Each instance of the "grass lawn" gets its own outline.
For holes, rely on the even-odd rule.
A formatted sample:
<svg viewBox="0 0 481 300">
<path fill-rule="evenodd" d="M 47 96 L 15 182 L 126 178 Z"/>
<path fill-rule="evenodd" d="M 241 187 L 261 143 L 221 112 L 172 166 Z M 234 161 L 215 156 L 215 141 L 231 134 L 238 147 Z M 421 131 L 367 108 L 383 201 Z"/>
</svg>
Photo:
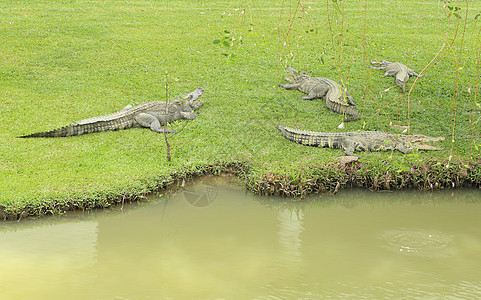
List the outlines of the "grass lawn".
<svg viewBox="0 0 481 300">
<path fill-rule="evenodd" d="M 402 1 L 388 0 L 356 1 L 221 1 L 217 0 L 151 1 L 146 0 L 98 1 L 3 0 L 0 5 L 0 204 L 7 213 L 19 214 L 56 213 L 63 204 L 72 208 L 108 205 L 111 199 L 150 191 L 181 174 L 204 172 L 208 165 L 213 173 L 232 163 L 241 165 L 250 190 L 260 191 L 260 182 L 282 177 L 290 184 L 322 177 L 338 176 L 321 166 L 332 163 L 343 154 L 341 150 L 306 147 L 286 141 L 274 127 L 279 124 L 302 129 L 333 132 L 363 130 L 379 130 L 400 133 L 388 125 L 409 125 L 411 133 L 446 137 L 445 142 L 436 143 L 446 150 L 408 155 L 393 152 L 363 153 L 359 163 L 363 172 L 401 174 L 414 165 L 439 161 L 438 176 L 450 175 L 449 166 L 456 165 L 479 180 L 481 154 L 479 80 L 481 1 Z M 82 119 L 111 113 L 131 104 L 165 99 L 165 77 L 179 79 L 168 86 L 171 98 L 204 86 L 204 105 L 195 121 L 188 123 L 181 133 L 170 138 L 173 161 L 167 161 L 164 137 L 147 129 L 134 129 L 64 138 L 17 139 L 17 136 L 61 127 Z M 338 129 L 343 117 L 327 110 L 323 100 L 298 100 L 301 92 L 284 90 L 277 85 L 284 82 L 286 65 L 343 83 L 354 98 L 363 118 Z M 415 82 L 413 77 L 409 82 L 410 93 L 403 95 L 392 77 L 381 78 L 382 71 L 370 69 L 369 62 L 374 59 L 385 59 L 402 62 L 424 76 Z M 187 121 L 172 124 L 173 129 L 181 129 Z"/>
</svg>

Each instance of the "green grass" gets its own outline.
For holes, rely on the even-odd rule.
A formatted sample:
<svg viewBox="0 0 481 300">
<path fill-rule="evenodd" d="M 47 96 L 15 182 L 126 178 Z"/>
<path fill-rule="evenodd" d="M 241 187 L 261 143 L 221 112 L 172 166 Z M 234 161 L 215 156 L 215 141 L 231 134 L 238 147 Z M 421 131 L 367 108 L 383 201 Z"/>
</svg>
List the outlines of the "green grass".
<svg viewBox="0 0 481 300">
<path fill-rule="evenodd" d="M 300 170 L 333 161 L 343 153 L 339 150 L 304 147 L 285 140 L 274 127 L 278 124 L 319 131 L 337 131 L 342 117 L 327 110 L 321 100 L 311 101 L 297 100 L 301 93 L 282 89 L 276 86 L 284 81 L 286 64 L 315 75 L 344 81 L 362 113 L 362 120 L 347 124 L 344 130 L 389 130 L 389 122 L 410 126 L 411 132 L 446 137 L 443 151 L 406 156 L 396 153 L 363 153 L 362 162 L 375 168 L 382 161 L 396 166 L 411 160 L 475 160 L 481 158 L 481 152 L 474 147 L 481 144 L 479 102 L 476 98 L 480 23 L 474 18 L 481 10 L 479 1 L 459 2 L 461 19 L 449 15 L 440 0 L 421 3 L 380 0 L 363 2 L 341 1 L 342 16 L 334 7 L 333 1 L 305 2 L 303 8 L 298 7 L 296 1 L 50 1 L 3 1 L 0 5 L 0 175 L 0 204 L 12 211 L 20 211 L 25 207 L 47 207 L 51 204 L 76 199 L 77 205 L 114 195 L 147 191 L 172 174 L 186 170 L 194 171 L 209 165 L 240 162 L 250 165 L 249 178 L 260 178 L 268 172 L 281 173 L 288 177 L 297 177 Z M 164 73 L 180 80 L 169 87 L 173 98 L 201 86 L 205 87 L 204 104 L 197 119 L 171 139 L 173 161 L 166 161 L 164 137 L 144 128 L 55 139 L 17 139 L 16 136 L 57 128 L 85 118 L 111 113 L 131 104 L 165 99 Z M 375 58 L 402 62 L 419 72 L 441 51 L 442 58 L 428 69 L 409 97 L 396 88 L 381 92 L 393 85 L 393 78 L 380 78 L 381 71 L 371 70 L 367 63 Z M 212 41 L 233 36 L 236 40 L 230 49 Z"/>
</svg>

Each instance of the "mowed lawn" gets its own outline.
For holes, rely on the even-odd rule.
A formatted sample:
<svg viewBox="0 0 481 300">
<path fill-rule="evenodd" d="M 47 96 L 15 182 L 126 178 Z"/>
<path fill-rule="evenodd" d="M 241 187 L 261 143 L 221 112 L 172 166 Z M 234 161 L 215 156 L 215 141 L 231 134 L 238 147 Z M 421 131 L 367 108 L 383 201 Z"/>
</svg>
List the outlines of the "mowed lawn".
<svg viewBox="0 0 481 300">
<path fill-rule="evenodd" d="M 403 166 L 420 161 L 476 161 L 481 155 L 479 77 L 481 2 L 477 1 L 400 1 L 391 0 L 355 1 L 119 1 L 24 1 L 3 0 L 0 4 L 0 204 L 8 212 L 34 211 L 74 199 L 80 208 L 84 202 L 106 201 L 107 197 L 150 191 L 175 174 L 201 170 L 206 166 L 238 163 L 249 167 L 246 176 L 254 181 L 269 172 L 296 179 L 301 171 L 334 161 L 343 154 L 342 150 L 312 148 L 292 143 L 283 138 L 274 126 L 279 124 L 302 129 L 336 132 L 363 130 L 378 130 L 401 133 L 389 125 L 409 126 L 409 132 L 447 138 L 438 144 L 444 151 L 406 155 L 396 152 L 363 153 L 360 162 L 374 168 Z M 82 119 L 112 113 L 130 104 L 166 99 L 166 80 L 170 101 L 201 86 L 205 89 L 202 99 L 205 103 L 196 120 L 176 122 L 170 128 L 183 131 L 170 138 L 172 160 L 167 162 L 164 136 L 145 129 L 133 129 L 64 138 L 17 139 L 17 136 L 62 127 Z M 348 123 L 341 130 L 342 116 L 326 110 L 324 100 L 299 100 L 300 92 L 281 89 L 287 65 L 343 83 L 355 100 L 362 117 L 359 121 Z M 407 87 L 410 92 L 403 95 L 392 77 L 381 78 L 382 71 L 369 69 L 369 61 L 384 59 L 401 62 L 425 76 L 417 80 L 411 78 Z"/>
</svg>

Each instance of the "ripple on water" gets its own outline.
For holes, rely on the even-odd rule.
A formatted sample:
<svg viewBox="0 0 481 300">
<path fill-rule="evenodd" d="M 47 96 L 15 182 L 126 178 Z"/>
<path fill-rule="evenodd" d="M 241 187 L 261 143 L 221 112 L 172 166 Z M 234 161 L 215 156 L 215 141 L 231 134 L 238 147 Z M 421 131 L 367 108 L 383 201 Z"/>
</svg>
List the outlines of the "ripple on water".
<svg viewBox="0 0 481 300">
<path fill-rule="evenodd" d="M 399 229 L 397 230 L 388 230 L 383 232 L 379 237 L 380 239 L 385 241 L 387 243 L 383 246 L 391 251 L 395 251 L 407 255 L 430 257 L 437 257 L 435 258 L 446 257 L 456 255 L 456 248 L 453 241 L 453 236 L 437 231 L 419 230 Z"/>
</svg>

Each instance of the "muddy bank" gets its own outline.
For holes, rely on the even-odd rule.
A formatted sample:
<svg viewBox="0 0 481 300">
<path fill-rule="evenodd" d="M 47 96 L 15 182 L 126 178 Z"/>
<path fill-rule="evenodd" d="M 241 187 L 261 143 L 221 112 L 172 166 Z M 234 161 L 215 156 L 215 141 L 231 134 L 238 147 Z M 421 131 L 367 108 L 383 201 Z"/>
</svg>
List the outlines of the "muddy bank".
<svg viewBox="0 0 481 300">
<path fill-rule="evenodd" d="M 248 184 L 248 189 L 258 194 L 271 195 L 277 195 L 291 197 L 303 197 L 309 194 L 327 192 L 335 193 L 340 189 L 345 188 L 362 187 L 373 191 L 384 190 L 396 190 L 407 189 L 430 190 L 445 188 L 481 187 L 481 160 L 470 162 L 457 161 L 453 162 L 446 162 L 430 161 L 411 163 L 406 163 L 402 165 L 392 165 L 385 161 L 373 162 L 367 164 L 357 161 L 344 164 L 339 162 L 326 164 L 322 164 L 318 166 L 300 170 L 297 177 L 286 177 L 281 174 L 267 173 L 260 178 L 252 179 Z"/>
<path fill-rule="evenodd" d="M 155 193 L 163 195 L 182 187 L 185 182 L 202 176 L 209 175 L 219 176 L 223 174 L 231 174 L 239 178 L 245 178 L 246 170 L 250 169 L 245 163 L 233 162 L 235 163 L 218 164 L 200 167 L 195 167 L 188 170 L 181 170 L 173 173 L 166 177 L 145 179 L 141 190 L 128 188 L 111 191 L 98 191 L 93 193 L 72 195 L 67 193 L 64 197 L 42 197 L 33 201 L 28 201 L 28 199 L 15 199 L 7 206 L 0 205 L 0 220 L 21 220 L 25 218 L 38 217 L 48 215 L 59 215 L 69 211 L 77 210 L 86 211 L 107 208 L 113 205 L 121 205 L 127 203 L 146 201 L 147 195 Z"/>
<path fill-rule="evenodd" d="M 145 187 L 142 191 L 100 192 L 94 194 L 70 196 L 60 199 L 46 197 L 32 204 L 28 204 L 23 206 L 13 203 L 9 206 L 0 206 L 0 219 L 7 220 L 20 220 L 24 218 L 63 214 L 67 211 L 78 210 L 88 210 L 107 207 L 114 205 L 145 200 L 147 195 L 153 193 L 165 194 L 170 191 L 182 188 L 185 182 L 206 175 L 216 175 L 229 174 L 233 175 L 243 182 L 248 190 L 256 194 L 303 198 L 308 194 L 329 192 L 335 194 L 340 189 L 356 187 L 362 187 L 373 191 L 410 189 L 431 190 L 446 188 L 481 187 L 481 160 L 471 162 L 455 161 L 448 162 L 428 161 L 394 165 L 384 161 L 366 163 L 355 161 L 344 163 L 340 162 L 326 163 L 301 169 L 296 175 L 277 173 L 267 171 L 255 176 L 249 163 L 237 162 L 212 165 L 176 172 L 165 178 L 146 180 Z"/>
</svg>

